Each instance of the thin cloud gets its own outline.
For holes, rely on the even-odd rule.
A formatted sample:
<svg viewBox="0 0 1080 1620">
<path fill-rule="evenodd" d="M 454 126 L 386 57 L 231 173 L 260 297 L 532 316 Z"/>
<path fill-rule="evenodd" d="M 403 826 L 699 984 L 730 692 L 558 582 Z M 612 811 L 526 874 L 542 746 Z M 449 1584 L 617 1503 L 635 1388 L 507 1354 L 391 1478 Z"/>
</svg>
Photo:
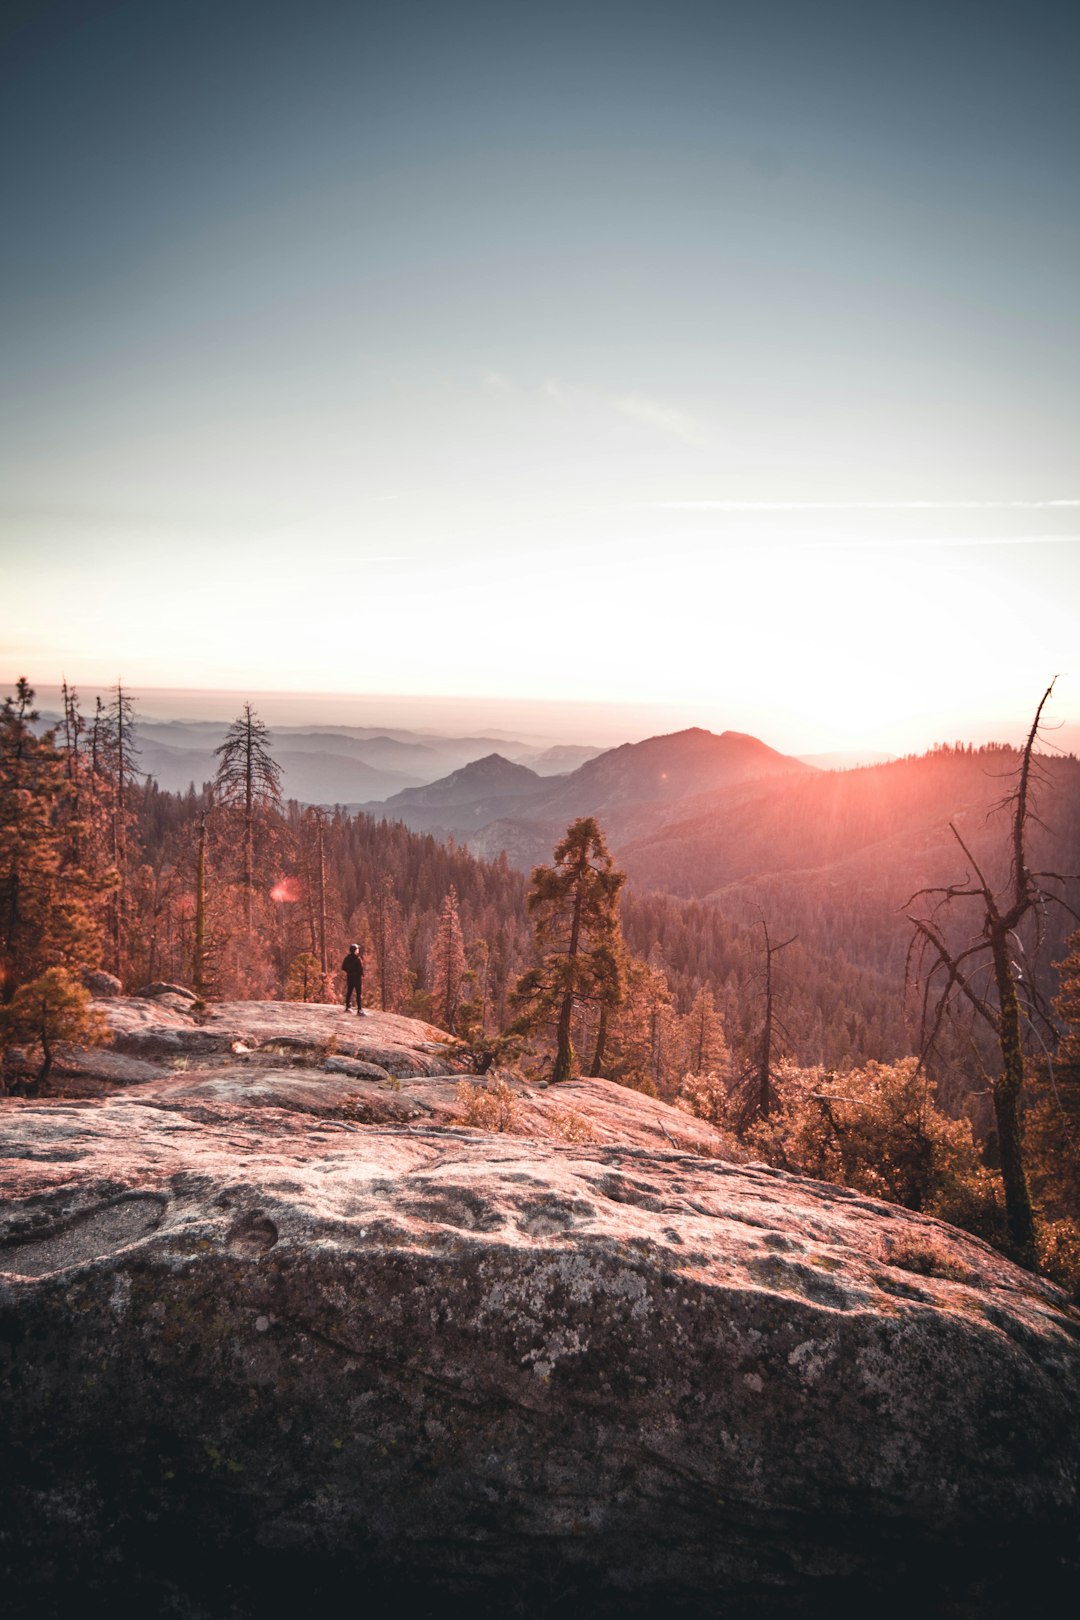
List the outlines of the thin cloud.
<svg viewBox="0 0 1080 1620">
<path fill-rule="evenodd" d="M 676 408 L 637 392 L 609 397 L 609 403 L 619 413 L 640 424 L 689 443 L 698 444 L 702 438 L 700 427 L 691 417 Z"/>
<path fill-rule="evenodd" d="M 724 500 L 667 501 L 651 503 L 655 509 L 679 511 L 801 512 L 832 511 L 983 511 L 1080 509 L 1080 498 L 1069 498 L 993 501 L 978 500 L 832 501 Z"/>
<path fill-rule="evenodd" d="M 808 549 L 846 549 L 933 548 L 1005 546 L 1052 544 L 1080 544 L 1080 534 L 1047 533 L 1045 534 L 996 536 L 938 536 L 890 538 L 821 538 L 804 542 Z"/>
<path fill-rule="evenodd" d="M 561 409 L 594 412 L 612 411 L 637 425 L 690 444 L 701 445 L 705 437 L 702 426 L 689 414 L 670 404 L 635 390 L 625 393 L 603 393 L 567 384 L 557 377 L 547 377 L 535 391 L 542 398 Z M 491 371 L 481 377 L 482 386 L 488 393 L 527 395 L 534 392 L 531 388 L 522 389 L 510 376 Z"/>
</svg>

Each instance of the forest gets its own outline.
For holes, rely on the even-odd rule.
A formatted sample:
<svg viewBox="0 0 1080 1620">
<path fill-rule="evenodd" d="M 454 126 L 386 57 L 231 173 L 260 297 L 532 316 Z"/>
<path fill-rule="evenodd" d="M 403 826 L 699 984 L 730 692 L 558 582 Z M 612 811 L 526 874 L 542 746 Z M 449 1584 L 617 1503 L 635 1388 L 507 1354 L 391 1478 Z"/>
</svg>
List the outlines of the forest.
<svg viewBox="0 0 1080 1620">
<path fill-rule="evenodd" d="M 843 948 L 820 892 L 795 872 L 774 914 L 736 920 L 713 901 L 649 887 L 640 856 L 627 884 L 593 818 L 580 818 L 533 877 L 397 823 L 283 800 L 271 733 L 246 704 L 221 745 L 214 781 L 169 793 L 140 771 L 133 702 L 121 686 L 84 715 L 76 691 L 65 686 L 63 725 L 43 731 L 25 680 L 0 713 L 0 1029 L 8 1090 L 33 1084 L 12 1067 L 28 1047 L 43 1048 L 42 1076 L 58 1043 L 93 1037 L 85 983 L 105 971 L 129 994 L 162 980 L 191 987 L 202 1001 L 252 999 L 343 1000 L 341 961 L 349 942 L 360 946 L 367 1006 L 431 1021 L 528 1077 L 595 1074 L 693 1110 L 729 1135 L 731 1150 L 938 1213 L 1076 1286 L 1080 1277 L 1080 935 L 1068 940 L 1069 906 L 1034 905 L 1014 920 L 1013 936 L 1033 935 L 1028 961 L 1046 964 L 1036 912 L 1055 909 L 1053 961 L 1029 988 L 1019 975 L 1022 1065 L 1013 1131 L 998 1063 L 1002 998 L 978 979 L 967 998 L 941 995 L 963 981 L 964 938 L 940 909 L 962 899 L 937 885 L 933 924 L 902 922 L 910 945 L 933 946 L 929 965 L 915 952 L 906 972 L 868 907 L 862 961 L 848 955 L 865 890 L 854 886 Z M 791 817 L 806 820 L 805 796 L 836 791 L 813 780 L 788 789 Z M 846 825 L 835 812 L 814 834 L 842 856 Z M 705 822 L 712 849 L 722 849 L 725 828 Z M 980 1002 L 985 1016 L 957 1017 Z"/>
</svg>

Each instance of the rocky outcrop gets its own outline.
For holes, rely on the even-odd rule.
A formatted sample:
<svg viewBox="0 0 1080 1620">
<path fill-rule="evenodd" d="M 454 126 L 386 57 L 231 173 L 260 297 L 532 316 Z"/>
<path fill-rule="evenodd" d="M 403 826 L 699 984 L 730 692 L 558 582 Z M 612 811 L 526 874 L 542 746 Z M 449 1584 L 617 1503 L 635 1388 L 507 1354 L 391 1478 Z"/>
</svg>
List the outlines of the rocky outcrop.
<svg viewBox="0 0 1080 1620">
<path fill-rule="evenodd" d="M 116 997 L 122 994 L 122 985 L 119 978 L 102 970 L 83 968 L 80 973 L 81 982 L 94 998 L 103 999 Z"/>
<path fill-rule="evenodd" d="M 0 1535 L 5 1597 L 14 1613 L 73 1613 L 94 1605 L 191 1617 L 301 1612 L 348 1597 L 348 1613 L 796 1616 L 918 1603 L 924 1613 L 991 1617 L 1074 1565 L 1080 1330 L 1059 1295 L 979 1243 L 940 1224 L 836 1188 L 671 1147 L 683 1119 L 662 1105 L 596 1081 L 514 1091 L 513 1134 L 453 1124 L 460 1076 L 330 1073 L 284 1054 L 229 1052 L 221 1059 L 98 1098 L 0 1104 L 0 1433 L 4 1438 Z M 286 1014 L 218 1008 L 204 1030 L 281 1038 Z M 427 1026 L 391 1029 L 354 1021 L 384 1051 L 431 1059 Z M 540 1140 L 556 1109 L 584 1121 L 593 1139 Z M 605 1134 L 620 1107 L 624 1141 Z"/>
</svg>

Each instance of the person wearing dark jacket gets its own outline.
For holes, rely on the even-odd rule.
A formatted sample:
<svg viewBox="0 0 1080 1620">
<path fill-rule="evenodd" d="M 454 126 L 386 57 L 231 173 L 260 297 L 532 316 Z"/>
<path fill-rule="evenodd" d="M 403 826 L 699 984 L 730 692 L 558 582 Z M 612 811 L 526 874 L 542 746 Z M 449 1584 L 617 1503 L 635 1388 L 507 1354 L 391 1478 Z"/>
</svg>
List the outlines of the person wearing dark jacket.
<svg viewBox="0 0 1080 1620">
<path fill-rule="evenodd" d="M 345 1010 L 349 1011 L 352 997 L 355 991 L 356 1001 L 356 1011 L 358 1016 L 363 1016 L 362 999 L 363 971 L 363 961 L 359 953 L 359 946 L 354 943 L 348 947 L 348 952 L 341 965 L 341 969 L 345 975 L 346 983 Z"/>
</svg>

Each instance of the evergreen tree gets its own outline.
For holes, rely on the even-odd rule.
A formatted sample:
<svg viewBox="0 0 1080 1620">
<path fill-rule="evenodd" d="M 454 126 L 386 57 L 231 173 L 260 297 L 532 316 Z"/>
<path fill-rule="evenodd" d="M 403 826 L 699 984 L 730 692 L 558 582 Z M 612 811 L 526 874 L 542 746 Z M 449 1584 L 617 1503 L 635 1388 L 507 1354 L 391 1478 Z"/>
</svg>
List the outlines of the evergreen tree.
<svg viewBox="0 0 1080 1620">
<path fill-rule="evenodd" d="M 378 883 L 369 908 L 368 923 L 374 958 L 374 982 L 381 1011 L 391 1011 L 398 1007 L 406 989 L 407 976 L 403 918 L 400 905 L 394 892 L 392 881 L 388 874 L 384 874 Z"/>
<path fill-rule="evenodd" d="M 678 1028 L 670 986 L 661 967 L 636 960 L 630 963 L 625 999 L 618 1013 L 612 1034 L 611 1079 L 654 1096 L 667 1096 L 673 1093 L 678 1080 L 680 1043 L 677 1038 Z"/>
<path fill-rule="evenodd" d="M 66 791 L 63 764 L 50 732 L 39 738 L 33 729 L 38 716 L 33 706 L 33 691 L 25 679 L 19 679 L 15 696 L 6 698 L 0 710 L 0 1001 L 10 1002 L 20 986 L 52 967 L 97 963 L 100 956 L 100 934 L 92 913 L 93 887 L 80 869 L 62 869 L 63 842 L 60 813 Z"/>
<path fill-rule="evenodd" d="M 217 802 L 239 820 L 241 832 L 240 880 L 245 900 L 247 943 L 250 950 L 253 921 L 256 857 L 256 834 L 259 821 L 268 822 L 270 815 L 281 808 L 281 771 L 270 752 L 271 737 L 268 728 L 258 717 L 250 703 L 245 703 L 243 712 L 230 727 L 224 743 L 214 753 L 220 760 L 214 780 L 214 790 Z"/>
<path fill-rule="evenodd" d="M 523 1032 L 554 1023 L 556 1047 L 551 1081 L 569 1079 L 575 1067 L 571 1035 L 575 1010 L 582 1002 L 615 1003 L 620 991 L 616 970 L 619 896 L 626 875 L 616 870 L 596 818 L 584 817 L 572 823 L 554 851 L 554 866 L 537 866 L 532 873 L 526 907 L 533 922 L 536 962 L 520 980 L 515 998 L 522 1011 L 516 1026 Z"/>
<path fill-rule="evenodd" d="M 304 1002 L 315 1002 L 321 999 L 324 979 L 318 958 L 309 952 L 302 952 L 295 956 L 290 964 L 285 989 L 285 999 Z"/>
<path fill-rule="evenodd" d="M 459 912 L 457 890 L 452 884 L 441 907 L 431 958 L 431 986 L 435 1020 L 446 1030 L 454 1032 L 467 974 L 467 962 Z"/>
<path fill-rule="evenodd" d="M 1031 1077 L 1031 1100 L 1025 1116 L 1025 1146 L 1030 1159 L 1032 1190 L 1039 1218 L 1039 1253 L 1043 1267 L 1059 1282 L 1080 1295 L 1080 931 L 1069 938 L 1067 955 L 1060 965 L 1060 993 L 1053 1004 L 1062 1026 L 1053 1063 L 1045 1060 L 1034 1067 Z"/>
<path fill-rule="evenodd" d="M 100 773 L 104 780 L 107 805 L 109 856 L 114 877 L 109 903 L 109 962 L 112 971 L 123 980 L 125 976 L 128 927 L 129 840 L 134 820 L 132 797 L 139 778 L 135 763 L 138 753 L 134 738 L 134 701 L 118 680 L 111 702 L 104 708 L 99 739 Z"/>
<path fill-rule="evenodd" d="M 681 1029 L 682 1043 L 681 1059 L 684 1074 L 725 1073 L 731 1064 L 721 1018 L 716 1008 L 712 992 L 703 986 L 697 993 L 689 1012 L 683 1020 Z"/>
<path fill-rule="evenodd" d="M 64 967 L 53 967 L 20 986 L 8 1004 L 0 1009 L 0 1048 L 5 1050 L 16 1043 L 39 1048 L 41 1063 L 30 1090 L 36 1094 L 49 1076 L 59 1043 L 75 1043 L 85 1046 L 98 1044 L 111 1038 L 105 1019 L 91 1007 L 89 994 Z"/>
</svg>

